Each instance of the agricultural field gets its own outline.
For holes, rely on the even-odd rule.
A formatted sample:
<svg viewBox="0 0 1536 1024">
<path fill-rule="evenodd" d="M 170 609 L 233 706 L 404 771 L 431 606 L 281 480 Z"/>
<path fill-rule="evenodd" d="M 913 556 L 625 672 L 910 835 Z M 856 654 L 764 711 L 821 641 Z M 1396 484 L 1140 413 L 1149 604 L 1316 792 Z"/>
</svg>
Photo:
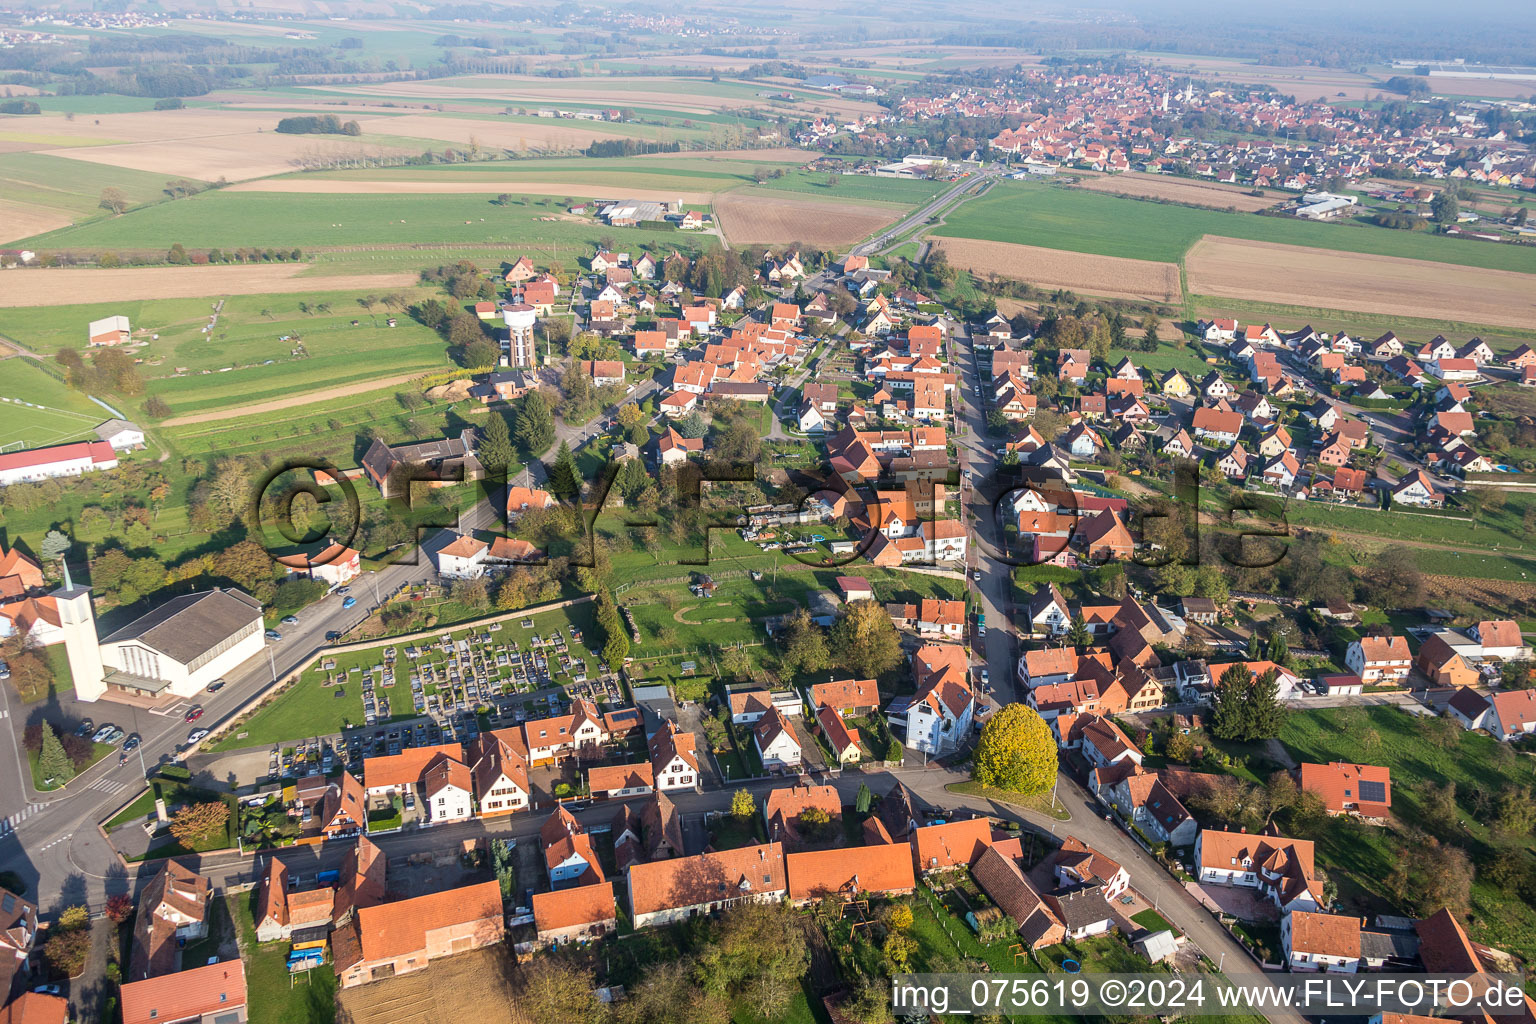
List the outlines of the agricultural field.
<svg viewBox="0 0 1536 1024">
<path fill-rule="evenodd" d="M 210 296 L 280 294 L 308 292 L 323 293 L 342 289 L 388 291 L 415 286 L 418 276 L 407 272 L 352 276 L 302 276 L 310 269 L 302 263 L 276 264 L 180 267 L 89 269 L 40 268 L 5 274 L 0 280 L 0 307 L 40 306 L 63 295 L 79 303 L 132 302 L 142 300 L 200 298 Z M 84 321 L 76 333 L 83 333 Z"/>
<path fill-rule="evenodd" d="M 1181 301 L 1182 295 L 1178 267 L 1174 264 L 1129 259 L 1012 243 L 971 239 L 940 238 L 936 243 L 952 265 L 983 278 L 993 275 L 1025 281 L 1045 289 L 1063 288 L 1098 296 L 1171 302 Z"/>
<path fill-rule="evenodd" d="M 1253 212 L 1274 206 L 1287 196 L 1282 193 L 1266 190 L 1262 196 L 1254 196 L 1251 189 L 1241 186 L 1134 172 L 1087 178 L 1077 186 L 1088 190 L 1144 199 L 1162 200 L 1222 210 L 1235 209 L 1241 212 Z"/>
<path fill-rule="evenodd" d="M 500 244 L 519 251 L 548 249 L 559 245 L 571 260 L 601 235 L 611 235 L 627 246 L 704 246 L 711 240 L 687 233 L 608 228 L 592 220 L 565 214 L 551 197 L 534 198 L 525 205 L 501 206 L 485 195 L 274 195 L 218 191 L 205 193 L 119 217 L 54 232 L 29 241 L 37 248 L 164 249 L 178 242 L 190 247 L 276 247 L 285 248 L 452 245 L 457 244 Z"/>
<path fill-rule="evenodd" d="M 1008 181 L 996 183 L 987 193 L 953 210 L 932 233 L 938 236 L 1024 243 L 1051 248 L 1179 264 L 1196 242 L 1205 235 L 1445 263 L 1461 266 L 1536 274 L 1536 248 L 1494 244 L 1343 222 L 1321 223 L 1153 203 L 1074 188 Z"/>
<path fill-rule="evenodd" d="M 118 188 L 132 206 L 164 199 L 163 189 L 168 176 L 95 165 L 39 153 L 18 151 L 0 153 L 0 241 L 9 241 L 42 233 L 85 220 L 110 216 L 99 205 L 102 190 L 110 187 Z"/>
<path fill-rule="evenodd" d="M 717 196 L 714 205 L 716 219 L 730 244 L 762 243 L 775 244 L 798 242 L 825 248 L 848 246 L 898 220 L 902 212 L 899 207 L 864 203 L 838 203 L 820 199 L 780 198 L 754 188 Z"/>
<path fill-rule="evenodd" d="M 1328 250 L 1207 236 L 1195 244 L 1186 257 L 1190 290 L 1213 296 L 1238 296 L 1263 302 L 1283 302 L 1301 296 L 1324 307 L 1435 319 L 1461 319 L 1512 327 L 1528 327 L 1536 318 L 1536 281 L 1528 274 L 1464 267 L 1380 255 L 1348 254 Z"/>
</svg>

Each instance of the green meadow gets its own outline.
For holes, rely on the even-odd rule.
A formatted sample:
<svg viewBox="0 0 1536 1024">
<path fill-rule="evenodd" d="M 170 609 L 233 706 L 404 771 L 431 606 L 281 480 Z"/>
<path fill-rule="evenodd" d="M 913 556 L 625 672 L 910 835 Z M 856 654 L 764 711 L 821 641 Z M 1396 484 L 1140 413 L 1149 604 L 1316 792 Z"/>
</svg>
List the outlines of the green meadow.
<svg viewBox="0 0 1536 1024">
<path fill-rule="evenodd" d="M 1231 213 L 1140 200 L 1065 187 L 1008 181 L 995 184 L 986 194 L 959 206 L 932 233 L 942 236 L 980 239 L 1179 264 L 1198 238 L 1208 235 L 1449 263 L 1474 267 L 1536 273 L 1536 248 L 1501 245 L 1413 232 L 1395 231 L 1362 224 L 1308 222 L 1286 217 Z"/>
<path fill-rule="evenodd" d="M 47 233 L 28 240 L 33 248 L 142 249 L 168 248 L 178 242 L 190 247 L 353 248 L 380 245 L 502 244 L 520 249 L 559 246 L 589 246 L 599 237 L 609 234 L 626 246 L 709 245 L 703 238 L 690 244 L 688 233 L 607 227 L 595 222 L 568 220 L 558 207 L 558 197 L 530 197 L 527 205 L 499 206 L 488 195 L 313 195 L 215 191 L 100 221 Z"/>
<path fill-rule="evenodd" d="M 0 193 L 5 199 L 64 211 L 76 216 L 100 215 L 103 219 L 110 216 L 98 207 L 102 190 L 108 187 L 120 188 L 131 204 L 140 204 L 163 199 L 165 183 L 176 176 L 121 168 L 32 152 L 0 153 Z M 98 100 L 104 97 L 69 97 L 68 99 Z"/>
</svg>

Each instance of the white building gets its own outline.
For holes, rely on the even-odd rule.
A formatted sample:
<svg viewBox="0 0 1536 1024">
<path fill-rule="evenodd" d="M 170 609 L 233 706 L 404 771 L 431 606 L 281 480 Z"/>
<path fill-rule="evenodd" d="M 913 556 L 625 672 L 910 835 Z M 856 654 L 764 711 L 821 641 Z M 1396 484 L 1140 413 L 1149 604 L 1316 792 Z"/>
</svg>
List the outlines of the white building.
<svg viewBox="0 0 1536 1024">
<path fill-rule="evenodd" d="M 131 340 L 131 325 L 128 317 L 123 315 L 116 315 L 89 322 L 87 332 L 88 347 L 115 346 Z"/>
<path fill-rule="evenodd" d="M 456 579 L 473 579 L 482 576 L 486 570 L 484 564 L 489 551 L 489 546 L 483 542 L 468 535 L 461 535 L 437 552 L 438 568 L 439 574 L 445 577 Z"/>
<path fill-rule="evenodd" d="M 801 764 L 802 751 L 793 729 L 787 719 L 776 708 L 771 710 L 760 719 L 754 729 L 754 742 L 765 770 L 792 768 Z"/>
<path fill-rule="evenodd" d="M 237 590 L 216 589 L 175 598 L 105 638 L 99 646 L 106 687 L 138 695 L 192 697 L 264 648 L 261 603 L 254 598 Z M 80 695 L 80 676 L 76 675 L 76 692 Z"/>
<path fill-rule="evenodd" d="M 505 307 L 502 312 L 505 331 L 501 341 L 504 363 L 510 367 L 529 368 L 536 366 L 536 350 L 535 327 L 538 313 L 534 307 L 525 303 L 517 303 Z"/>
<path fill-rule="evenodd" d="M 459 761 L 444 756 L 430 764 L 423 774 L 421 783 L 428 820 L 433 824 L 465 820 L 473 815 L 472 780 L 470 769 Z"/>
<path fill-rule="evenodd" d="M 145 434 L 135 423 L 114 417 L 93 428 L 99 439 L 108 443 L 112 449 L 120 451 L 143 447 L 145 443 Z"/>
<path fill-rule="evenodd" d="M 1361 965 L 1361 918 L 1296 910 L 1284 916 L 1281 922 L 1281 944 L 1286 954 L 1288 967 L 1294 971 L 1321 971 L 1335 973 L 1357 973 Z"/>
<path fill-rule="evenodd" d="M 88 472 L 115 469 L 120 461 L 112 446 L 104 440 L 80 442 L 0 454 L 0 486 L 68 476 L 80 476 Z"/>
</svg>

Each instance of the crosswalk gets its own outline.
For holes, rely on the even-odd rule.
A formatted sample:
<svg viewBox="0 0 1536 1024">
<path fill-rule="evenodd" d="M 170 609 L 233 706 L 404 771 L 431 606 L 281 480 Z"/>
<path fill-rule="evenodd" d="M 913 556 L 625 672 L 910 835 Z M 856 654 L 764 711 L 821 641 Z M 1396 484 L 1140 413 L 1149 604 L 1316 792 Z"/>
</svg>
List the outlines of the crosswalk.
<svg viewBox="0 0 1536 1024">
<path fill-rule="evenodd" d="M 110 776 L 103 776 L 90 784 L 85 788 L 110 795 L 120 792 L 136 782 L 137 778 L 128 780 L 116 779 Z"/>
<path fill-rule="evenodd" d="M 28 804 L 24 809 L 0 820 L 0 838 L 14 832 L 17 826 L 37 812 L 42 809 L 43 805 L 33 804 Z"/>
</svg>

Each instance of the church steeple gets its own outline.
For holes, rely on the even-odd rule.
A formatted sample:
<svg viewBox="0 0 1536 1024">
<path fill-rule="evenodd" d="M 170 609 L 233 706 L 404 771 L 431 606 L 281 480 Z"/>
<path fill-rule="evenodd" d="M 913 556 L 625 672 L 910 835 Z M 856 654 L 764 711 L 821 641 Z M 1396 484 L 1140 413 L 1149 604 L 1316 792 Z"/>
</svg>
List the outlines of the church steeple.
<svg viewBox="0 0 1536 1024">
<path fill-rule="evenodd" d="M 90 588 L 73 584 L 67 561 L 63 561 L 64 584 L 51 595 L 57 607 L 64 644 L 73 680 L 75 695 L 79 700 L 94 701 L 99 699 L 106 693 L 105 674 L 96 627 Z"/>
</svg>

